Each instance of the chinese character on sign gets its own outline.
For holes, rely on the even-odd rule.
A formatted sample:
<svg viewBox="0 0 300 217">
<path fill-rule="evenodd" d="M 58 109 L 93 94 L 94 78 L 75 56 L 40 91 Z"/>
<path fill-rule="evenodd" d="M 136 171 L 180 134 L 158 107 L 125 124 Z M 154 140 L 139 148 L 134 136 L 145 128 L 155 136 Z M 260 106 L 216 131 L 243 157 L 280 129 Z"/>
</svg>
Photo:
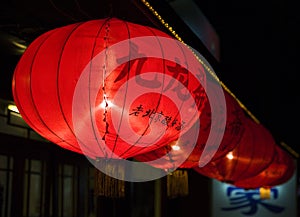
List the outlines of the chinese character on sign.
<svg viewBox="0 0 300 217">
<path fill-rule="evenodd" d="M 279 213 L 283 211 L 284 207 L 273 204 L 272 204 L 266 200 L 262 199 L 261 200 L 259 189 L 250 190 L 246 190 L 241 188 L 232 187 L 228 187 L 227 190 L 227 196 L 230 202 L 230 206 L 228 207 L 224 207 L 221 209 L 225 211 L 240 210 L 241 214 L 252 216 L 250 215 L 255 215 L 259 208 L 260 209 L 266 209 L 271 212 L 275 213 Z M 272 187 L 271 192 L 271 196 L 274 200 L 278 198 L 278 189 Z"/>
</svg>

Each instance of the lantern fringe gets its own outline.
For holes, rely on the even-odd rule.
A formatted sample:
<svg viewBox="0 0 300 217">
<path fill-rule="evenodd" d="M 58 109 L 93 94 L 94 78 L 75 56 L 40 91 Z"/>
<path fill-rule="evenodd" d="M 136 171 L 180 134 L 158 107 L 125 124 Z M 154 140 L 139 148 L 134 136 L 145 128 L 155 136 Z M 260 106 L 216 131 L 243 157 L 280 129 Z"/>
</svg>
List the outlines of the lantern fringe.
<svg viewBox="0 0 300 217">
<path fill-rule="evenodd" d="M 187 196 L 189 192 L 188 183 L 188 174 L 186 170 L 175 170 L 175 171 L 167 175 L 167 195 L 169 198 L 173 198 Z"/>
<path fill-rule="evenodd" d="M 95 171 L 95 195 L 98 196 L 102 196 L 110 198 L 121 198 L 125 197 L 125 181 L 121 179 L 125 177 L 125 169 L 123 164 L 111 159 L 107 160 L 108 159 L 100 159 L 102 160 L 97 159 L 96 161 L 97 167 L 101 168 L 104 171 L 100 171 L 100 170 L 96 168 Z M 114 178 L 108 175 L 109 174 L 118 174 L 119 179 Z"/>
</svg>

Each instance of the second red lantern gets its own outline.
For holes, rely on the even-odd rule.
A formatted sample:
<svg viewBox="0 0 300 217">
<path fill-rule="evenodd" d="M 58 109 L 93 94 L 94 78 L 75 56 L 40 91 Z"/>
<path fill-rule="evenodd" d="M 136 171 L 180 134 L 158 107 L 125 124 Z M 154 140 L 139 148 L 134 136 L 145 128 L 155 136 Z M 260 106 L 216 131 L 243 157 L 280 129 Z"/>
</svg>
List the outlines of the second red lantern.
<svg viewBox="0 0 300 217">
<path fill-rule="evenodd" d="M 244 121 L 246 117 L 243 110 L 234 98 L 222 88 L 218 89 L 219 83 L 212 78 L 207 79 L 207 89 L 211 96 L 205 106 L 200 117 L 200 125 L 196 124 L 177 141 L 173 142 L 166 146 L 153 151 L 138 155 L 134 157 L 136 160 L 145 162 L 155 167 L 163 169 L 184 168 L 190 168 L 199 166 L 199 163 L 208 163 L 209 161 L 218 159 L 225 156 L 230 151 L 234 149 L 240 141 L 244 132 Z M 193 139 L 195 135 L 199 137 L 197 139 Z M 223 105 L 221 98 L 224 98 L 224 104 Z M 213 111 L 218 114 L 213 114 Z M 218 141 L 218 137 L 221 139 Z M 157 162 L 156 159 L 160 159 Z"/>
<path fill-rule="evenodd" d="M 246 118 L 244 125 L 245 126 L 245 130 L 241 139 L 237 146 L 225 156 L 223 158 L 212 161 L 208 164 L 203 167 L 195 167 L 194 169 L 201 174 L 209 177 L 214 178 L 220 181 L 229 183 L 233 184 L 239 180 L 241 180 L 257 175 L 265 169 L 271 164 L 274 157 L 276 145 L 273 137 L 271 134 L 263 125 L 255 123 L 252 119 Z"/>
<path fill-rule="evenodd" d="M 296 170 L 294 159 L 286 151 L 281 148 L 276 146 L 276 149 L 275 156 L 271 164 L 265 169 L 257 175 L 252 177 L 235 182 L 235 186 L 248 189 L 253 189 L 261 187 L 267 187 L 267 188 L 282 184 L 286 182 L 291 179 L 291 178 L 295 172 L 295 168 Z"/>
</svg>

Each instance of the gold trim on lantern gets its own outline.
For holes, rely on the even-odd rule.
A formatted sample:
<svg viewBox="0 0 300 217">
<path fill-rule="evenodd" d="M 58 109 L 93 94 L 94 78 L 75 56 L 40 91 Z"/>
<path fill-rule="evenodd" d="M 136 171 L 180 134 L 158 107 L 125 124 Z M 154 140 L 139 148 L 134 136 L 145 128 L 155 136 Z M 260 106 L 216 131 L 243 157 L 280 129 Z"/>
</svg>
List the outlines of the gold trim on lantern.
<svg viewBox="0 0 300 217">
<path fill-rule="evenodd" d="M 226 91 L 235 99 L 240 106 L 249 116 L 251 118 L 257 123 L 260 124 L 260 122 L 247 108 L 234 94 L 215 74 L 212 69 L 201 60 L 199 56 L 195 54 L 193 50 L 191 49 L 192 52 L 200 63 L 201 63 L 210 74 L 224 89 Z M 177 40 L 181 42 L 185 45 L 190 49 L 190 48 L 182 39 L 170 25 L 170 24 L 166 22 L 156 10 L 151 6 L 149 2 L 145 0 L 141 0 L 141 1 L 153 14 L 162 24 L 162 25 L 166 27 L 169 31 Z M 290 146 L 283 142 L 281 142 L 281 145 L 294 156 L 297 158 L 299 157 L 299 154 L 293 150 Z"/>
</svg>

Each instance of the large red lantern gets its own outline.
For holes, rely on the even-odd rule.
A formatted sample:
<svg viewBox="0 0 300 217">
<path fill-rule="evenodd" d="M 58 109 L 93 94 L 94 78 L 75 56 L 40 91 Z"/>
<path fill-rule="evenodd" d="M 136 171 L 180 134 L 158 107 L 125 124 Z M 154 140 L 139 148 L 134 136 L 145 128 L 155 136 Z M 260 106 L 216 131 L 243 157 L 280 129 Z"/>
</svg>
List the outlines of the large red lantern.
<svg viewBox="0 0 300 217">
<path fill-rule="evenodd" d="M 195 167 L 194 169 L 201 174 L 209 177 L 214 178 L 220 181 L 229 183 L 233 184 L 239 180 L 242 180 L 254 176 L 258 174 L 265 169 L 270 165 L 274 157 L 276 144 L 274 139 L 270 132 L 262 125 L 255 122 L 251 118 L 246 118 L 244 124 L 245 130 L 241 139 L 238 145 L 231 151 L 226 154 L 223 158 L 212 161 L 203 167 Z"/>
<path fill-rule="evenodd" d="M 272 187 L 274 186 L 283 184 L 288 181 L 292 177 L 295 172 L 295 168 L 296 169 L 294 160 L 286 151 L 281 148 L 277 146 L 276 149 L 275 156 L 271 164 L 259 174 L 253 177 L 251 177 L 247 179 L 241 180 L 239 180 L 234 184 L 238 187 L 249 189 L 253 189 L 263 187 Z"/>
<path fill-rule="evenodd" d="M 179 167 L 182 168 L 191 168 L 199 166 L 200 160 L 205 161 L 206 159 L 215 160 L 225 156 L 229 151 L 233 150 L 240 141 L 244 131 L 244 120 L 246 117 L 243 110 L 234 98 L 227 92 L 222 90 L 223 96 L 217 90 L 218 83 L 214 80 L 207 79 L 207 90 L 211 92 L 214 98 L 210 98 L 217 102 L 222 96 L 225 99 L 225 105 L 219 104 L 215 104 L 207 102 L 200 116 L 200 126 L 195 125 L 177 141 L 175 141 L 166 146 L 153 151 L 142 154 L 134 157 L 136 160 L 145 162 L 155 167 L 163 169 L 170 169 Z M 217 107 L 219 115 L 212 126 L 212 113 L 211 106 Z M 209 136 L 215 137 L 219 136 L 223 137 L 219 142 L 212 140 L 212 142 L 208 141 Z M 220 122 L 226 121 L 224 130 L 221 129 Z M 198 135 L 198 139 L 196 140 L 196 144 L 193 144 L 194 140 L 192 139 L 193 135 Z M 156 162 L 155 159 L 163 157 L 160 161 Z M 197 134 L 193 131 L 198 131 Z"/>
<path fill-rule="evenodd" d="M 100 157 L 127 158 L 131 156 L 161 147 L 175 140 L 190 128 L 198 118 L 205 103 L 205 73 L 202 66 L 191 51 L 181 43 L 173 39 L 168 35 L 156 29 L 113 18 L 76 23 L 49 31 L 37 38 L 27 49 L 21 58 L 15 70 L 13 81 L 13 94 L 15 102 L 24 120 L 39 134 L 54 143 L 66 149 L 87 155 L 92 158 Z"/>
</svg>

